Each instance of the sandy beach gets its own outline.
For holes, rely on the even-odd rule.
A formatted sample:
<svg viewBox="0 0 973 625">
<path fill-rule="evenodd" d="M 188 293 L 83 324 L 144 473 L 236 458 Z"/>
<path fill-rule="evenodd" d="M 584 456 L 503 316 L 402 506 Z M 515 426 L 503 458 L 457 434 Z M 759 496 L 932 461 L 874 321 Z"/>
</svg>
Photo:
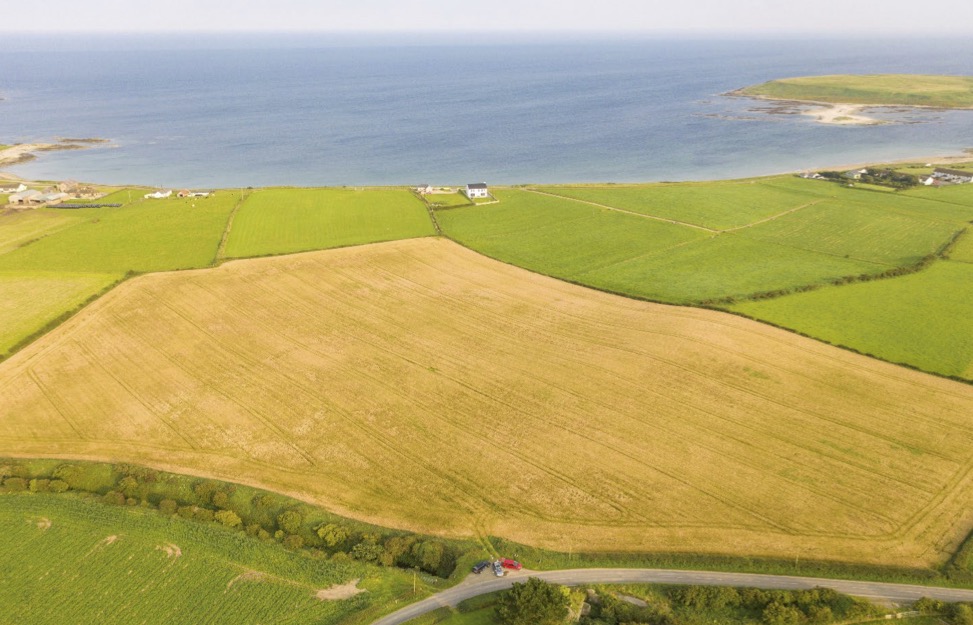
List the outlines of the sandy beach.
<svg viewBox="0 0 973 625">
<path fill-rule="evenodd" d="M 818 123 L 838 125 L 878 125 L 886 122 L 860 114 L 866 107 L 862 105 L 850 104 L 832 104 L 820 103 L 800 113 L 814 118 Z"/>
</svg>

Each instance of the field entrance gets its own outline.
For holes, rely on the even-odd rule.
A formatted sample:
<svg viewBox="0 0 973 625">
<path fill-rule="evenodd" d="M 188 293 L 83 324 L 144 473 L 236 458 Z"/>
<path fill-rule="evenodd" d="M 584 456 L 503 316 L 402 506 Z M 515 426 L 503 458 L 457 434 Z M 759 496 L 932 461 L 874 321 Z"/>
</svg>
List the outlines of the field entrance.
<svg viewBox="0 0 973 625">
<path fill-rule="evenodd" d="M 868 359 L 747 320 L 710 311 L 657 305 L 598 293 L 496 262 L 442 239 L 426 238 L 284 257 L 231 262 L 214 269 L 148 275 L 128 281 L 63 325 L 0 365 L 0 454 L 69 456 L 133 462 L 263 486 L 325 505 L 335 512 L 390 526 L 455 535 L 490 534 L 562 550 L 681 551 L 915 565 L 940 562 L 969 530 L 973 461 L 973 388 Z"/>
</svg>

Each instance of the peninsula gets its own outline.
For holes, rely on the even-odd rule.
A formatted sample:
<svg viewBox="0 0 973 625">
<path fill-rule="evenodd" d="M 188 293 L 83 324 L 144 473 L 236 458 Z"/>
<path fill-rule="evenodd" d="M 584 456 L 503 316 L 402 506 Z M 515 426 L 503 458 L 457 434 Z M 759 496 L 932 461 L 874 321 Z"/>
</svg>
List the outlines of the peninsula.
<svg viewBox="0 0 973 625">
<path fill-rule="evenodd" d="M 854 124 L 872 124 L 881 122 L 859 114 L 865 107 L 919 107 L 949 109 L 973 109 L 973 77 L 965 76 L 918 75 L 908 74 L 876 74 L 872 75 L 831 75 L 798 77 L 773 80 L 734 91 L 730 95 L 750 97 L 799 105 L 806 104 L 820 105 L 803 112 L 823 123 Z"/>
</svg>

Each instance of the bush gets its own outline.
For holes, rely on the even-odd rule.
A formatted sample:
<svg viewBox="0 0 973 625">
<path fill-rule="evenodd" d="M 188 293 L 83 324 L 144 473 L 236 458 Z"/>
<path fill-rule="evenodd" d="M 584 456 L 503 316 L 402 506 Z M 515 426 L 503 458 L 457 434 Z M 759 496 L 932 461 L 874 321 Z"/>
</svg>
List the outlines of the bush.
<svg viewBox="0 0 973 625">
<path fill-rule="evenodd" d="M 3 484 L 6 489 L 16 492 L 25 491 L 27 488 L 27 482 L 24 478 L 18 477 L 9 477 L 3 480 Z"/>
<path fill-rule="evenodd" d="M 304 544 L 304 539 L 299 535 L 293 534 L 289 534 L 283 539 L 282 543 L 285 548 L 293 550 L 298 550 L 302 548 Z"/>
<path fill-rule="evenodd" d="M 300 530 L 301 526 L 303 523 L 303 516 L 298 512 L 290 510 L 282 513 L 277 517 L 277 526 L 287 534 L 297 534 Z"/>
<path fill-rule="evenodd" d="M 558 625 L 567 617 L 569 609 L 569 594 L 566 588 L 535 578 L 530 578 L 524 583 L 514 583 L 511 589 L 500 594 L 497 603 L 496 612 L 497 620 L 505 625 Z"/>
<path fill-rule="evenodd" d="M 50 480 L 49 487 L 50 492 L 57 493 L 61 493 L 65 492 L 69 489 L 69 485 L 65 481 L 58 479 Z"/>
<path fill-rule="evenodd" d="M 39 479 L 35 478 L 30 480 L 29 485 L 29 490 L 32 492 L 48 492 L 50 489 L 50 479 Z"/>
<path fill-rule="evenodd" d="M 332 523 L 317 527 L 316 533 L 322 540 L 327 547 L 332 548 L 336 547 L 347 541 L 349 537 L 349 531 L 342 526 Z"/>
<path fill-rule="evenodd" d="M 223 525 L 229 528 L 239 528 L 242 524 L 242 520 L 235 512 L 228 510 L 221 510 L 216 512 L 214 516 L 215 520 L 219 522 Z"/>
<path fill-rule="evenodd" d="M 112 490 L 102 496 L 102 501 L 108 504 L 121 506 L 126 504 L 126 499 L 124 495 L 120 492 Z"/>
<path fill-rule="evenodd" d="M 177 502 L 171 499 L 165 498 L 167 499 L 162 499 L 159 503 L 158 508 L 160 512 L 165 515 L 170 516 L 176 513 L 178 508 Z"/>
</svg>

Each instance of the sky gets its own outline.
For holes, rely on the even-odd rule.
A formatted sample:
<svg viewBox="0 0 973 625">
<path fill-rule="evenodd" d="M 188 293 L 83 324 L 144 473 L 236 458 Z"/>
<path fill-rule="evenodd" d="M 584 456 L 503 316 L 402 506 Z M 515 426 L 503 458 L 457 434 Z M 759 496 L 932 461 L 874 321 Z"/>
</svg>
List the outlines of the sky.
<svg viewBox="0 0 973 625">
<path fill-rule="evenodd" d="M 599 32 L 645 33 L 749 34 L 773 35 L 789 33 L 890 35 L 973 34 L 973 0 L 940 0 L 930 7 L 904 0 L 693 0 L 111 0 L 34 0 L 4 3 L 4 23 L 20 32 L 277 32 L 288 31 L 311 32 L 539 32 L 562 33 Z"/>
</svg>

